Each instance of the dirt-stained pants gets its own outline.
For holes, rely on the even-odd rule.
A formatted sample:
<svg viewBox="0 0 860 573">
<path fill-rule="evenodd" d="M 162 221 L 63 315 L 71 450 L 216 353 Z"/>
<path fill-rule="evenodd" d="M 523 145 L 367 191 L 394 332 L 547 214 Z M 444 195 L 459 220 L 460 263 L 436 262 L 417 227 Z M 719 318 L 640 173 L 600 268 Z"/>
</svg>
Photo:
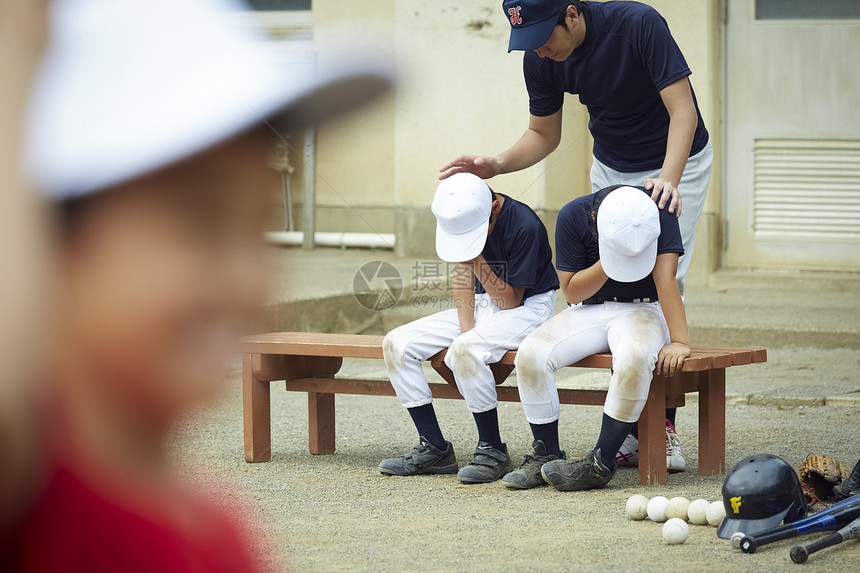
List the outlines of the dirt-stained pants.
<svg viewBox="0 0 860 573">
<path fill-rule="evenodd" d="M 428 316 L 391 330 L 383 340 L 383 353 L 391 382 L 401 403 L 408 409 L 432 402 L 432 396 L 421 363 L 445 348 L 450 348 L 444 361 L 453 372 L 459 391 L 465 399 L 469 410 L 475 413 L 485 412 L 498 406 L 494 377 L 488 365 L 497 362 L 509 350 L 516 350 L 524 338 L 553 315 L 556 292 L 550 291 L 527 298 L 521 306 L 504 311 L 485 293 L 476 295 L 475 328 L 461 335 L 457 309 L 450 309 Z"/>
<path fill-rule="evenodd" d="M 535 424 L 547 424 L 559 418 L 559 400 L 553 372 L 593 354 L 611 352 L 613 356 L 613 373 L 604 408 L 606 415 L 623 422 L 637 422 L 646 401 L 656 360 L 661 348 L 670 343 L 668 327 L 659 303 L 629 303 L 608 302 L 598 305 L 575 305 L 564 310 L 540 326 L 523 341 L 517 353 L 516 364 L 518 390 L 528 421 Z"/>
</svg>

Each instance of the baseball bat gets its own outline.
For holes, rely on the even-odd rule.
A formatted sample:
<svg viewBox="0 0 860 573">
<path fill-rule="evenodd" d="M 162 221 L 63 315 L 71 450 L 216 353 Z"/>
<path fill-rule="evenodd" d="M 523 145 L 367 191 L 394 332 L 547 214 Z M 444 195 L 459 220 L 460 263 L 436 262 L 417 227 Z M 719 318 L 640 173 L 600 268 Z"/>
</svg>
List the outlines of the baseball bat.
<svg viewBox="0 0 860 573">
<path fill-rule="evenodd" d="M 804 519 L 769 530 L 750 535 L 744 535 L 740 541 L 740 548 L 745 553 L 755 553 L 758 547 L 778 541 L 816 532 L 837 530 L 860 516 L 860 500 L 853 499 L 860 496 L 852 496 L 826 509 Z"/>
<path fill-rule="evenodd" d="M 731 536 L 732 546 L 737 549 L 741 548 L 741 540 L 745 537 L 757 537 L 765 535 L 769 535 L 778 531 L 787 531 L 793 526 L 799 526 L 814 522 L 824 516 L 829 515 L 836 511 L 845 507 L 849 507 L 860 503 L 859 496 L 853 496 L 840 501 L 818 512 L 800 520 L 787 524 L 746 536 L 743 532 L 737 532 Z M 755 547 L 753 547 L 750 553 L 755 552 Z"/>
<path fill-rule="evenodd" d="M 800 564 L 806 562 L 810 554 L 814 553 L 823 549 L 840 543 L 850 538 L 860 537 L 860 516 L 853 521 L 838 531 L 830 534 L 819 540 L 807 546 L 796 545 L 790 549 L 790 556 L 793 562 Z"/>
</svg>

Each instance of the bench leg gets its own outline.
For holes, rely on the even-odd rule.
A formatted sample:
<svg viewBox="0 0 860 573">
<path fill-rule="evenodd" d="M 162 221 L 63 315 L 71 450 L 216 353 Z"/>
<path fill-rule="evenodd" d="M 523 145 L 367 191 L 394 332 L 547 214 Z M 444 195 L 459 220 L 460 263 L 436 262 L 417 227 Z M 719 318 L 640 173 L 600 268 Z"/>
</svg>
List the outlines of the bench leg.
<svg viewBox="0 0 860 573">
<path fill-rule="evenodd" d="M 667 469 L 666 464 L 665 433 L 666 381 L 664 377 L 655 375 L 651 383 L 648 399 L 639 419 L 638 425 L 639 439 L 639 476 L 641 485 L 667 484 Z"/>
<path fill-rule="evenodd" d="M 331 454 L 335 452 L 335 395 L 330 393 L 324 393 L 308 392 L 309 429 L 309 450 L 311 454 Z"/>
<path fill-rule="evenodd" d="M 707 476 L 725 474 L 725 368 L 699 373 L 699 474 Z"/>
<path fill-rule="evenodd" d="M 267 462 L 271 457 L 270 387 L 270 383 L 257 377 L 252 364 L 252 356 L 245 354 L 243 358 L 243 411 L 244 451 L 245 461 L 250 463 Z"/>
</svg>

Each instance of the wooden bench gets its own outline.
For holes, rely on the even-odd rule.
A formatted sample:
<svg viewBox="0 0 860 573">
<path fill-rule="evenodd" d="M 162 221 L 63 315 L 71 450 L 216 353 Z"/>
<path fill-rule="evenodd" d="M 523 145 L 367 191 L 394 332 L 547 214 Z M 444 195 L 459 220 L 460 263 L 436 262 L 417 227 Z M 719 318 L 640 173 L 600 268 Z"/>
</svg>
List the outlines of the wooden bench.
<svg viewBox="0 0 860 573">
<path fill-rule="evenodd" d="M 388 381 L 336 378 L 344 357 L 382 359 L 382 336 L 287 332 L 257 335 L 243 340 L 239 348 L 243 354 L 243 404 L 245 461 L 250 462 L 267 462 L 271 456 L 270 382 L 286 380 L 286 390 L 308 393 L 309 423 L 309 449 L 311 454 L 332 454 L 335 450 L 335 394 L 395 396 L 394 389 Z M 762 348 L 729 348 L 695 347 L 682 372 L 674 377 L 654 376 L 646 405 L 639 420 L 639 473 L 641 485 L 667 484 L 664 413 L 665 408 L 684 406 L 685 393 L 699 392 L 699 440 L 698 465 L 701 476 L 725 473 L 725 375 L 727 367 L 767 361 L 766 350 Z M 431 364 L 448 383 L 429 383 L 433 396 L 438 399 L 463 399 L 455 386 L 452 372 L 444 365 L 444 350 L 430 359 Z M 607 394 L 605 390 L 559 389 L 560 404 L 603 405 Z M 498 364 L 490 365 L 499 385 L 513 369 L 515 352 L 508 352 Z M 588 357 L 571 367 L 611 369 L 611 354 L 601 354 Z M 503 401 L 519 401 L 518 389 L 513 386 L 497 386 L 498 400 Z"/>
</svg>

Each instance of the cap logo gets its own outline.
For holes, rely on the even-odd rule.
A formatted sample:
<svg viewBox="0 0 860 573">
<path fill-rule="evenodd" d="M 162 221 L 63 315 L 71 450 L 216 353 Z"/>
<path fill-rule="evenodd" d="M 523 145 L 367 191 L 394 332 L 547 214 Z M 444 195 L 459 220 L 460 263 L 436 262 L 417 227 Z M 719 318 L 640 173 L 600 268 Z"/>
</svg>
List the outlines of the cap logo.
<svg viewBox="0 0 860 573">
<path fill-rule="evenodd" d="M 734 515 L 735 514 L 739 514 L 739 511 L 742 503 L 742 499 L 741 496 L 736 496 L 738 497 L 734 497 L 730 498 L 730 500 Z"/>
<path fill-rule="evenodd" d="M 510 16 L 511 25 L 517 25 L 522 24 L 522 19 L 520 14 L 521 10 L 521 6 L 518 6 L 507 9 Z"/>
</svg>

